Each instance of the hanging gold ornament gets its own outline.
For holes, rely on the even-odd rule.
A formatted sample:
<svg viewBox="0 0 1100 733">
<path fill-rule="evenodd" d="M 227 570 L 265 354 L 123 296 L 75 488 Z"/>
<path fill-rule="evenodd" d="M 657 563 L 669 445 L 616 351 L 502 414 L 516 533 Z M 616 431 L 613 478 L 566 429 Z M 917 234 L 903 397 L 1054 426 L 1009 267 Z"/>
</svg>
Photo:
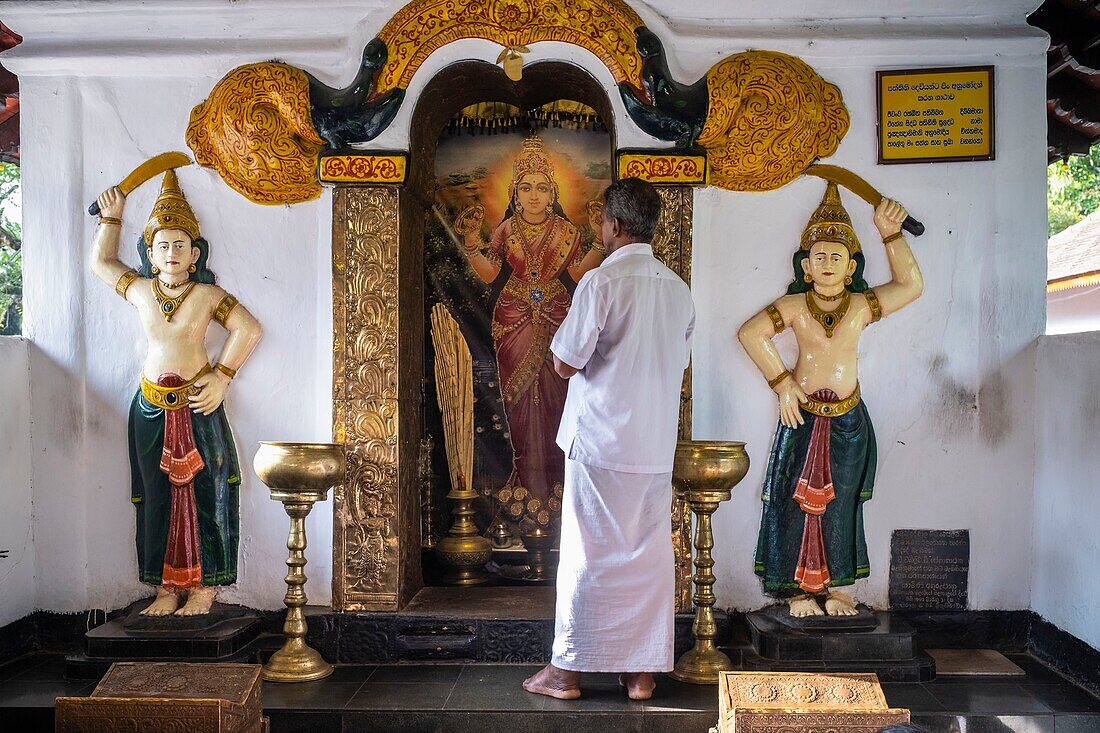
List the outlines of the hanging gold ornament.
<svg viewBox="0 0 1100 733">
<path fill-rule="evenodd" d="M 522 72 L 523 60 L 521 54 L 529 53 L 530 49 L 524 45 L 518 45 L 514 46 L 506 46 L 502 51 L 498 57 L 496 63 L 502 64 L 506 75 L 511 80 L 517 82 L 522 79 Z"/>
</svg>

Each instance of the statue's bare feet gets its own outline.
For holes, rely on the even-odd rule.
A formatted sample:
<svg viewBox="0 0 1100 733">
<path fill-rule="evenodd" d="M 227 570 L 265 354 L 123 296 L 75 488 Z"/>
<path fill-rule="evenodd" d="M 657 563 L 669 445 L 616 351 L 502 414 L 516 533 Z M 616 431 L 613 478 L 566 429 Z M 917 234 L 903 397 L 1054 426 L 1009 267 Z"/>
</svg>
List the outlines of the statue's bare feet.
<svg viewBox="0 0 1100 733">
<path fill-rule="evenodd" d="M 188 590 L 188 596 L 186 604 L 181 608 L 175 612 L 175 615 L 186 616 L 203 615 L 209 613 L 211 607 L 215 599 L 216 588 L 199 586 Z"/>
<path fill-rule="evenodd" d="M 655 682 L 652 674 L 647 672 L 641 672 L 639 673 L 623 673 L 619 678 L 620 685 L 627 689 L 628 697 L 632 700 L 647 700 L 651 698 L 655 689 Z"/>
<path fill-rule="evenodd" d="M 140 612 L 140 615 L 146 616 L 157 617 L 170 615 L 176 612 L 180 604 L 180 599 L 178 593 L 173 589 L 163 586 L 158 586 L 156 590 L 156 598 L 150 605 Z"/>
<path fill-rule="evenodd" d="M 836 591 L 830 591 L 825 604 L 826 613 L 831 616 L 851 616 L 858 615 L 858 611 L 852 598 L 846 594 Z"/>
<path fill-rule="evenodd" d="M 558 668 L 552 664 L 548 664 L 534 675 L 523 682 L 523 689 L 531 693 L 539 694 L 562 700 L 571 700 L 579 698 L 581 694 L 579 687 L 580 673 Z"/>
<path fill-rule="evenodd" d="M 804 595 L 789 599 L 789 611 L 791 616 L 798 618 L 813 616 L 820 616 L 826 614 L 813 596 Z"/>
</svg>

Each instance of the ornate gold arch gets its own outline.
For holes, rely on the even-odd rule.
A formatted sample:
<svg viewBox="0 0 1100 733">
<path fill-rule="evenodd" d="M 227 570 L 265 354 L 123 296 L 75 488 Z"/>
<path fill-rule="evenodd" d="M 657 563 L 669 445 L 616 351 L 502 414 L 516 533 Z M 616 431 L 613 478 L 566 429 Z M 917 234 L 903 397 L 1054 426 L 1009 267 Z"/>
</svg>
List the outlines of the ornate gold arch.
<svg viewBox="0 0 1100 733">
<path fill-rule="evenodd" d="M 365 49 L 361 80 L 345 90 L 331 90 L 294 67 L 277 62 L 250 64 L 230 71 L 192 113 L 186 137 L 200 164 L 217 169 L 226 183 L 257 204 L 295 203 L 315 198 L 343 161 L 338 155 L 317 168 L 323 154 L 341 153 L 342 137 L 333 137 L 329 115 L 349 112 L 383 120 L 366 135 L 376 135 L 393 119 L 378 112 L 380 104 L 392 116 L 414 75 L 430 55 L 453 41 L 470 38 L 489 40 L 513 53 L 541 41 L 561 41 L 589 50 L 605 65 L 633 105 L 630 115 L 635 123 L 696 125 L 695 149 L 660 150 L 656 161 L 626 159 L 635 175 L 655 174 L 657 182 L 672 182 L 661 171 L 675 157 L 692 172 L 674 175 L 677 182 L 715 186 L 736 191 L 767 191 L 796 179 L 813 161 L 833 155 L 849 127 L 849 117 L 839 89 L 798 58 L 774 51 L 748 51 L 722 59 L 694 84 L 684 85 L 669 77 L 660 42 L 624 0 L 413 0 L 400 10 Z M 663 84 L 667 94 L 654 101 L 649 87 Z M 705 84 L 705 105 L 699 104 L 698 87 Z M 695 109 L 694 117 L 684 118 L 685 109 Z"/>
<path fill-rule="evenodd" d="M 581 47 L 591 52 L 605 64 L 617 82 L 629 84 L 640 97 L 648 101 L 649 95 L 642 82 L 642 59 L 638 52 L 635 31 L 644 22 L 623 0 L 414 0 L 397 13 L 378 34 L 389 52 L 388 61 L 377 73 L 375 96 L 380 96 L 396 88 L 407 88 L 417 70 L 433 52 L 454 41 L 471 38 L 486 39 L 512 49 L 541 41 L 561 41 Z"/>
</svg>

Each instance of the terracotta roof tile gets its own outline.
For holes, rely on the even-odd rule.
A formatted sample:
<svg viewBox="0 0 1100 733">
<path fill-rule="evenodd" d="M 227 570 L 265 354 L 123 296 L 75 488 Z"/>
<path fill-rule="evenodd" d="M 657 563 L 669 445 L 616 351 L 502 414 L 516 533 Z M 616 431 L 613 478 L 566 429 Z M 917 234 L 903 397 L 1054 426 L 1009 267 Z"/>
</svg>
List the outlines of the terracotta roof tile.
<svg viewBox="0 0 1100 733">
<path fill-rule="evenodd" d="M 1048 281 L 1100 270 L 1100 209 L 1081 221 L 1048 239 Z"/>
</svg>

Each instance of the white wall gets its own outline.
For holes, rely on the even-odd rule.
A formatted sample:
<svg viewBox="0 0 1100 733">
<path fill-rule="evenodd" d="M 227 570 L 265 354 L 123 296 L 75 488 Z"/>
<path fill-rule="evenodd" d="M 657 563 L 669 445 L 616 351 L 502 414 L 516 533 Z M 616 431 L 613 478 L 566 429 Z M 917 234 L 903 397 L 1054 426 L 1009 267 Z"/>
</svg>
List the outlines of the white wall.
<svg viewBox="0 0 1100 733">
<path fill-rule="evenodd" d="M 25 616 L 35 610 L 34 566 L 35 560 L 32 529 L 32 495 L 31 484 L 29 343 L 23 337 L 0 337 L 0 494 L 4 507 L 0 514 L 0 550 L 8 550 L 7 556 L 0 559 L 0 627 Z"/>
<path fill-rule="evenodd" d="M 866 510 L 873 574 L 858 592 L 863 601 L 885 605 L 889 532 L 898 527 L 972 529 L 971 607 L 1027 608 L 1029 594 L 1031 475 L 1033 471 L 1033 340 L 1043 329 L 1045 234 L 1045 37 L 1022 23 L 1035 0 L 894 2 L 895 13 L 870 0 L 840 4 L 836 20 L 800 20 L 823 12 L 817 4 L 678 2 L 631 3 L 664 40 L 676 78 L 692 82 L 723 57 L 752 47 L 798 54 L 842 90 L 854 122 L 833 162 L 852 168 L 907 205 L 929 228 L 914 245 L 929 284 L 921 302 L 869 330 L 863 348 L 863 389 L 879 434 L 880 460 L 876 497 Z M 118 606 L 148 591 L 135 580 L 132 519 L 126 485 L 125 411 L 137 378 L 144 343 L 132 311 L 86 271 L 93 220 L 81 213 L 95 195 L 149 155 L 182 147 L 188 112 L 227 70 L 242 63 L 278 57 L 333 83 L 347 83 L 363 46 L 402 2 L 319 3 L 300 0 L 197 0 L 191 3 L 118 0 L 108 2 L 0 3 L 0 17 L 26 40 L 2 58 L 21 78 L 27 331 L 33 341 L 36 534 L 39 605 L 56 611 Z M 292 207 L 261 207 L 246 202 L 206 169 L 183 170 L 180 180 L 213 247 L 212 268 L 265 325 L 267 336 L 230 390 L 229 408 L 243 462 L 241 583 L 230 599 L 261 607 L 279 607 L 287 519 L 248 470 L 259 439 L 325 439 L 329 434 L 330 338 L 329 199 Z M 782 292 L 790 278 L 790 255 L 823 187 L 817 181 L 799 181 L 774 193 L 750 194 L 706 190 L 696 193 L 693 286 L 699 312 L 695 359 L 695 436 L 746 440 L 753 471 L 716 518 L 719 604 L 747 609 L 763 602 L 751 565 L 759 514 L 758 490 L 776 415 L 771 394 L 733 339 L 739 323 Z M 874 71 L 881 68 L 995 63 L 997 90 L 996 162 L 882 167 L 875 166 Z M 327 602 L 331 550 L 330 503 L 311 516 L 310 599 Z M 845 198 L 869 255 L 872 284 L 889 276 L 867 207 L 849 196 Z M 433 70 L 470 55 L 493 61 L 499 48 L 469 40 L 437 51 L 411 85 L 421 89 Z M 648 144 L 626 119 L 606 68 L 591 69 L 610 92 L 621 143 Z M 128 241 L 135 238 L 153 200 L 153 185 L 132 195 L 124 229 Z M 553 57 L 588 63 L 588 53 L 558 44 L 536 44 L 528 60 Z M 410 102 L 380 145 L 400 145 L 408 136 Z"/>
<path fill-rule="evenodd" d="M 1041 437 L 1038 448 L 1033 512 L 1035 516 L 1032 609 L 1055 625 L 1100 649 L 1100 586 L 1095 577 L 1095 559 L 1100 556 L 1100 534 L 1095 525 L 1100 512 L 1100 454 L 1096 449 L 1096 437 L 1100 432 L 1100 399 L 1095 390 L 1100 381 L 1100 332 L 1041 337 L 1038 344 L 1037 373 L 1037 435 Z"/>
</svg>

